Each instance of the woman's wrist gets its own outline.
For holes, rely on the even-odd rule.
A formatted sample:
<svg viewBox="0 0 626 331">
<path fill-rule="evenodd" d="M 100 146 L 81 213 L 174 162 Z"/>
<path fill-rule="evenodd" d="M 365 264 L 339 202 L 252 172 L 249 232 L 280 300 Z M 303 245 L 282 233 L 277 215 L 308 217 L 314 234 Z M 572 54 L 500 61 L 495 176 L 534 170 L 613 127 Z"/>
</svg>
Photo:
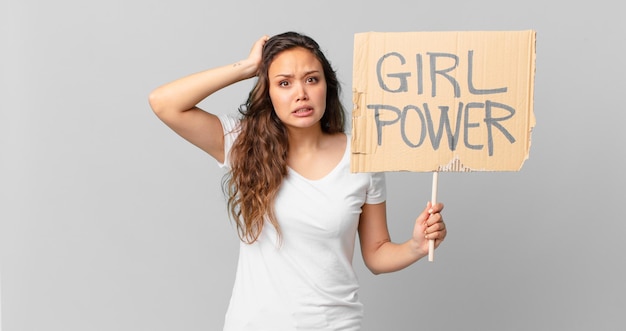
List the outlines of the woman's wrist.
<svg viewBox="0 0 626 331">
<path fill-rule="evenodd" d="M 257 63 L 253 62 L 248 59 L 244 59 L 234 63 L 231 65 L 233 69 L 240 71 L 242 79 L 248 79 L 256 76 L 257 75 L 258 67 Z"/>
<path fill-rule="evenodd" d="M 428 251 L 424 250 L 423 242 L 418 241 L 413 238 L 412 238 L 408 240 L 407 244 L 411 253 L 415 258 L 416 261 L 422 258 L 427 255 L 428 255 Z"/>
</svg>

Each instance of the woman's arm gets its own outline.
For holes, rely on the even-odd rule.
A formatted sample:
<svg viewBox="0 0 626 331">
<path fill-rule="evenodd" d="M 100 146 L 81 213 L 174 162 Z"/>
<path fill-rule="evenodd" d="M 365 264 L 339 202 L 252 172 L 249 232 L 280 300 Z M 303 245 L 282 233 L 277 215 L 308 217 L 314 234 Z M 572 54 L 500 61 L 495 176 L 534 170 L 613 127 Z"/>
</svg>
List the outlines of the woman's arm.
<svg viewBox="0 0 626 331">
<path fill-rule="evenodd" d="M 223 129 L 217 116 L 206 112 L 198 108 L 197 104 L 215 92 L 234 83 L 253 77 L 257 74 L 258 67 L 261 60 L 261 52 L 268 37 L 264 36 L 255 42 L 247 59 L 228 65 L 215 68 L 187 76 L 161 86 L 151 92 L 149 98 L 150 106 L 160 119 L 182 137 L 203 150 L 220 162 L 224 162 Z"/>
<path fill-rule="evenodd" d="M 385 273 L 397 271 L 407 267 L 428 254 L 428 239 L 434 239 L 436 248 L 445 237 L 447 232 L 440 213 L 444 206 L 439 203 L 433 206 L 429 203 L 417 218 L 415 222 L 412 238 L 401 244 L 391 242 L 390 236 L 388 231 L 386 213 L 386 202 L 378 204 L 363 204 L 358 230 L 363 259 L 367 267 L 375 274 Z"/>
</svg>

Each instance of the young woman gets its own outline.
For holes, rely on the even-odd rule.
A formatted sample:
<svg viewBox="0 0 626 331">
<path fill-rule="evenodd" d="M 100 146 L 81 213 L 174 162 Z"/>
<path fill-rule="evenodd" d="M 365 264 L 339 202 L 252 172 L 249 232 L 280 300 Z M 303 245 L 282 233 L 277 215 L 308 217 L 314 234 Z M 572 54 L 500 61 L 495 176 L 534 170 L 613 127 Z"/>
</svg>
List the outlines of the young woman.
<svg viewBox="0 0 626 331">
<path fill-rule="evenodd" d="M 411 238 L 403 243 L 393 243 L 387 231 L 384 173 L 351 173 L 349 169 L 350 140 L 344 132 L 344 110 L 339 98 L 340 88 L 335 72 L 315 41 L 302 34 L 288 32 L 269 38 L 265 36 L 255 42 L 248 57 L 241 61 L 188 76 L 155 89 L 150 96 L 150 105 L 158 117 L 178 134 L 216 159 L 219 164 L 229 169 L 224 185 L 230 214 L 236 224 L 241 242 L 236 279 L 223 330 L 360 330 L 363 312 L 357 293 L 358 285 L 352 264 L 357 231 L 365 264 L 375 274 L 397 271 L 410 265 L 428 254 L 428 239 L 434 239 L 436 248 L 447 235 L 441 214 L 442 204 L 428 205 L 416 219 Z M 240 109 L 241 116 L 211 114 L 200 109 L 195 105 L 219 89 L 256 76 L 257 81 L 246 102 Z"/>
</svg>

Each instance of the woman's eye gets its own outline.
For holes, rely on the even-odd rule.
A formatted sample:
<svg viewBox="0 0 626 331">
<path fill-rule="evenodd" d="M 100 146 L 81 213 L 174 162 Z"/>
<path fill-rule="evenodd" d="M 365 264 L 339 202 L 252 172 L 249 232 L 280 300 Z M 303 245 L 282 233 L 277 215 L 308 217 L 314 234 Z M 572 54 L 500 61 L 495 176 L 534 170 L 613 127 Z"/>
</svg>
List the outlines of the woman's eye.
<svg viewBox="0 0 626 331">
<path fill-rule="evenodd" d="M 318 78 L 316 77 L 309 77 L 308 79 L 307 77 L 307 82 L 312 83 L 314 83 L 318 81 Z"/>
<path fill-rule="evenodd" d="M 284 87 L 289 85 L 289 82 L 285 81 L 281 81 L 280 83 L 279 81 L 279 86 Z"/>
</svg>

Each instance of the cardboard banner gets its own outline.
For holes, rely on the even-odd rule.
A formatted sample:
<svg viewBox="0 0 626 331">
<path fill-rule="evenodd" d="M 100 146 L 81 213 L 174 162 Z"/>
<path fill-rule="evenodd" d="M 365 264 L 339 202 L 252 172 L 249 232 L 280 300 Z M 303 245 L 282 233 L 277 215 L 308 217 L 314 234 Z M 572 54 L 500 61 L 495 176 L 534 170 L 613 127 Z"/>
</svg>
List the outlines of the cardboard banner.
<svg viewBox="0 0 626 331">
<path fill-rule="evenodd" d="M 533 109 L 533 98 L 535 63 L 535 31 L 525 31 L 487 32 L 406 32 L 388 33 L 372 32 L 355 34 L 354 41 L 352 135 L 351 148 L 351 171 L 356 172 L 389 171 L 518 171 L 529 156 L 531 131 L 535 124 Z"/>
</svg>

